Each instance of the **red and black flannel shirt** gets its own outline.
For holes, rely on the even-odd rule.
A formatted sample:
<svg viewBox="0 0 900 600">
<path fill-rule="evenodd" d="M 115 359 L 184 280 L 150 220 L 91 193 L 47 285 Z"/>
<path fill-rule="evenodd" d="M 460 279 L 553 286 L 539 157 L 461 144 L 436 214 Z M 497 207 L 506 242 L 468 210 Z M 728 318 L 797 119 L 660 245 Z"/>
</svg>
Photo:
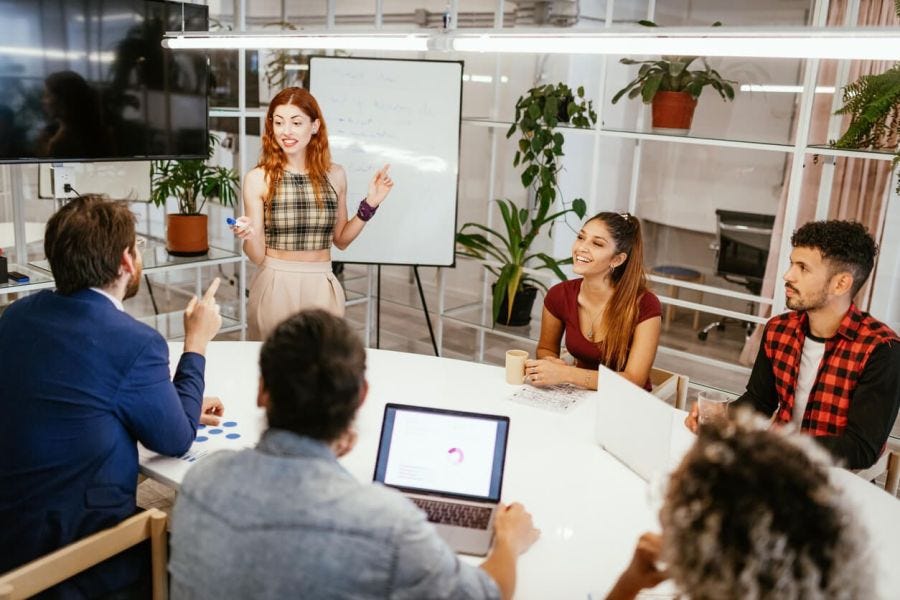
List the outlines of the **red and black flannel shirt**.
<svg viewBox="0 0 900 600">
<path fill-rule="evenodd" d="M 800 429 L 816 437 L 850 468 L 866 468 L 876 460 L 890 432 L 900 404 L 900 346 L 897 334 L 887 326 L 851 305 L 834 336 L 826 340 L 824 355 L 813 385 Z M 750 402 L 758 410 L 782 423 L 791 421 L 797 379 L 803 346 L 808 330 L 808 314 L 792 311 L 772 318 L 766 325 L 762 344 L 745 393 L 737 402 Z"/>
<path fill-rule="evenodd" d="M 824 357 L 810 394 L 800 429 L 816 436 L 841 434 L 847 425 L 847 415 L 851 395 L 872 351 L 881 343 L 898 340 L 897 335 L 888 327 L 866 314 L 861 313 L 855 305 L 851 305 L 836 334 L 826 341 Z M 808 315 L 805 311 L 784 313 L 770 320 L 765 329 L 764 338 L 765 349 L 772 366 L 779 401 L 776 422 L 790 422 L 794 401 L 794 395 L 803 344 L 806 336 Z"/>
</svg>

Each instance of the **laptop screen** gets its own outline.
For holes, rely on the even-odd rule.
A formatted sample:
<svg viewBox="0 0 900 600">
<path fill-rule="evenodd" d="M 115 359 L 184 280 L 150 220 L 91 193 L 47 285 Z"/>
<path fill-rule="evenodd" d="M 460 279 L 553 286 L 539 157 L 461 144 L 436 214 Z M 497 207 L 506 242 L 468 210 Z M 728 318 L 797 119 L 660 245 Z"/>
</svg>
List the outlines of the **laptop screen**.
<svg viewBox="0 0 900 600">
<path fill-rule="evenodd" d="M 509 424 L 509 417 L 394 404 L 388 404 L 385 408 L 384 419 L 375 470 L 374 479 L 386 485 L 408 491 L 498 502 L 500 498 Z"/>
</svg>

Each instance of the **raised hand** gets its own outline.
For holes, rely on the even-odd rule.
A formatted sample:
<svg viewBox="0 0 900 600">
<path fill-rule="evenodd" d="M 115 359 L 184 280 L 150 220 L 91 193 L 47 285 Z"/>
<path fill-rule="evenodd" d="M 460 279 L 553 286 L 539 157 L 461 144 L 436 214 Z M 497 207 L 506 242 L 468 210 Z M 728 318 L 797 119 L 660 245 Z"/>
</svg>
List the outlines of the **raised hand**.
<svg viewBox="0 0 900 600">
<path fill-rule="evenodd" d="M 217 276 L 211 284 L 201 299 L 192 297 L 184 313 L 184 322 L 185 336 L 184 351 L 204 354 L 208 343 L 219 331 L 222 321 L 219 311 L 219 306 L 216 302 L 215 295 L 221 281 Z"/>
<path fill-rule="evenodd" d="M 366 199 L 366 203 L 373 207 L 377 207 L 386 197 L 392 188 L 394 184 L 388 173 L 390 165 L 386 164 L 378 171 L 374 175 L 368 186 L 368 191 Z"/>
</svg>

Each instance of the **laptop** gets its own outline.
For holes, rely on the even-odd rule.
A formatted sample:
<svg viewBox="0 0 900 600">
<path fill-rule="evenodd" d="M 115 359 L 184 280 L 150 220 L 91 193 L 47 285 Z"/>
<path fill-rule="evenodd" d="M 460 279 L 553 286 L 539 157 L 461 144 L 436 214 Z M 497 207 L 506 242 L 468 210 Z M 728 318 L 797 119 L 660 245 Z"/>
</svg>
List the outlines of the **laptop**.
<svg viewBox="0 0 900 600">
<path fill-rule="evenodd" d="M 616 373 L 601 365 L 598 374 L 600 384 L 597 394 L 596 440 L 599 445 L 646 481 L 668 473 L 675 468 L 693 441 L 694 436 L 682 425 L 685 411 L 680 411 Z"/>
<path fill-rule="evenodd" d="M 509 417 L 388 403 L 385 407 L 384 416 L 373 480 L 402 492 L 424 510 L 440 535 L 456 552 L 481 556 L 486 555 L 492 543 L 494 515 L 500 500 L 509 426 Z"/>
</svg>

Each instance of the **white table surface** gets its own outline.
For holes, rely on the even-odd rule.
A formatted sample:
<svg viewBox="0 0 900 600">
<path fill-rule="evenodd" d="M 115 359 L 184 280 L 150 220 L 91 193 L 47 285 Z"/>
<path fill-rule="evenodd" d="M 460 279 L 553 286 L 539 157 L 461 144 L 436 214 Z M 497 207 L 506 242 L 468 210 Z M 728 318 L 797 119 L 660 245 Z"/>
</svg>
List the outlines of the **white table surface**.
<svg viewBox="0 0 900 600">
<path fill-rule="evenodd" d="M 518 387 L 504 383 L 504 370 L 500 367 L 414 354 L 367 349 L 369 394 L 357 417 L 358 442 L 356 448 L 340 462 L 363 483 L 372 480 L 384 405 L 390 402 L 508 415 L 511 421 L 502 497 L 504 502 L 523 501 L 542 533 L 540 540 L 520 559 L 516 598 L 587 598 L 589 594 L 602 597 L 628 563 L 638 536 L 648 530 L 658 531 L 658 520 L 648 504 L 646 482 L 594 443 L 595 397 L 590 397 L 564 415 L 507 400 Z M 218 395 L 226 406 L 225 419 L 239 421 L 242 438 L 228 447 L 252 446 L 265 426 L 264 412 L 256 407 L 259 342 L 212 342 L 207 352 L 206 395 Z M 884 598 L 900 597 L 900 569 L 890 566 L 900 560 L 900 503 L 870 484 L 842 471 L 839 476 L 858 506 L 865 506 L 864 519 L 878 550 L 880 589 Z M 141 470 L 149 476 L 177 487 L 191 463 L 178 459 L 157 456 L 141 448 Z M 181 343 L 170 343 L 172 370 L 180 357 Z M 670 583 L 664 583 L 653 592 L 671 591 Z M 480 558 L 464 557 L 468 561 L 478 565 Z M 212 447 L 195 444 L 193 449 Z"/>
</svg>

